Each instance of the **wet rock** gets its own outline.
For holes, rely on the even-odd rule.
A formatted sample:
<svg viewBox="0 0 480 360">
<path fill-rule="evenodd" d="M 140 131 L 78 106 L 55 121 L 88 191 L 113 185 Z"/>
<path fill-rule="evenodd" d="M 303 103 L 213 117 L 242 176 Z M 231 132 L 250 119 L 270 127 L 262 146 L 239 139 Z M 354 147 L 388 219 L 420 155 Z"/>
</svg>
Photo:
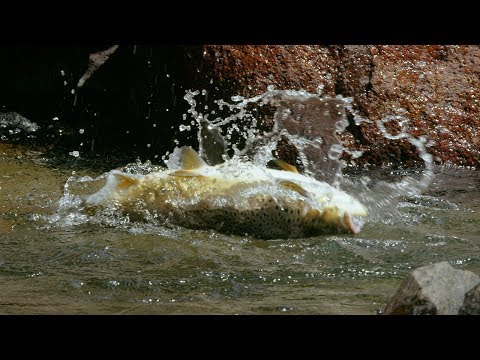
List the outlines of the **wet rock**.
<svg viewBox="0 0 480 360">
<path fill-rule="evenodd" d="M 343 95 L 354 97 L 353 106 L 362 115 L 372 120 L 378 120 L 390 115 L 400 115 L 410 119 L 408 132 L 415 136 L 425 135 L 436 142 L 430 151 L 437 162 L 450 162 L 462 165 L 477 166 L 480 161 L 480 138 L 476 119 L 480 114 L 478 89 L 480 85 L 480 47 L 476 46 L 346 46 L 341 48 L 340 55 L 339 81 Z M 386 141 L 377 131 L 376 124 L 362 124 L 362 135 L 366 141 L 358 148 L 368 150 L 366 156 L 369 163 L 383 164 L 404 162 L 409 166 L 415 165 L 413 161 L 419 161 L 415 149 L 406 143 Z"/>
<path fill-rule="evenodd" d="M 312 97 L 302 103 L 282 99 L 278 111 L 283 115 L 278 117 L 279 128 L 283 129 L 283 134 L 277 143 L 277 152 L 280 159 L 297 166 L 301 170 L 307 166 L 302 162 L 308 162 L 308 168 L 324 181 L 331 181 L 338 170 L 338 163 L 341 153 L 334 153 L 335 145 L 340 143 L 337 134 L 338 126 L 346 127 L 348 124 L 342 102 L 337 99 L 329 97 L 319 98 Z M 302 140 L 307 140 L 308 144 L 302 144 L 302 151 L 305 157 L 301 159 L 298 150 L 288 136 L 295 138 L 301 137 Z"/>
<path fill-rule="evenodd" d="M 459 311 L 459 315 L 480 315 L 480 284 L 479 284 L 465 294 L 465 296 L 463 304 Z"/>
<path fill-rule="evenodd" d="M 480 277 L 471 271 L 459 270 L 455 269 L 447 262 L 441 262 L 417 268 L 412 272 L 400 287 L 385 308 L 384 314 L 389 315 L 457 315 L 464 302 L 465 294 L 480 283 Z"/>
<path fill-rule="evenodd" d="M 82 152 L 123 151 L 146 155 L 151 158 L 173 148 L 175 139 L 186 145 L 197 145 L 196 132 L 177 132 L 188 106 L 183 98 L 186 90 L 207 90 L 203 106 L 221 98 L 228 100 L 233 94 L 248 97 L 264 93 L 270 84 L 279 89 L 305 90 L 334 98 L 338 94 L 352 98 L 352 114 L 346 114 L 351 118 L 355 115 L 374 121 L 356 126 L 352 121 L 340 138 L 349 149 L 363 151 L 363 156 L 354 160 L 356 165 L 372 164 L 410 167 L 423 164 L 414 147 L 406 140 L 386 141 L 373 122 L 391 114 L 410 118 L 408 132 L 415 136 L 425 135 L 436 142 L 430 149 L 436 161 L 475 166 L 480 165 L 480 134 L 478 124 L 480 113 L 480 46 L 452 46 L 438 45 L 406 46 L 369 45 L 342 46 L 306 45 L 225 45 L 181 46 L 115 45 L 110 43 L 79 46 L 4 46 L 0 59 L 0 112 L 16 112 L 36 123 L 43 129 L 63 130 L 61 135 L 46 137 L 43 142 L 68 142 L 68 148 Z M 295 132 L 301 134 L 336 122 L 335 117 L 323 117 L 321 124 L 310 115 L 295 125 Z M 271 116 L 268 112 L 262 116 L 269 118 L 263 123 L 272 125 Z M 292 147 L 292 154 L 284 154 L 286 158 L 296 158 Z M 314 109 L 314 104 L 306 104 L 307 112 Z M 393 125 L 389 131 L 397 131 Z M 353 160 L 345 154 L 345 160 Z"/>
<path fill-rule="evenodd" d="M 359 116 L 373 120 L 380 120 L 390 115 L 404 116 L 409 119 L 408 132 L 415 136 L 425 135 L 435 142 L 430 151 L 437 162 L 449 162 L 461 165 L 477 166 L 480 162 L 480 135 L 476 121 L 480 115 L 480 46 L 438 46 L 434 45 L 420 46 L 369 46 L 365 45 L 349 46 L 283 46 L 279 45 L 235 46 L 204 46 L 202 68 L 207 78 L 215 79 L 215 84 L 227 94 L 247 96 L 257 95 L 265 91 L 268 85 L 275 85 L 277 89 L 303 89 L 316 93 L 319 85 L 323 95 L 340 95 L 353 97 L 352 108 Z M 346 143 L 350 149 L 363 151 L 364 155 L 355 161 L 357 165 L 368 164 L 413 167 L 423 163 L 414 147 L 406 140 L 386 140 L 373 122 L 349 128 L 349 133 L 345 135 Z M 394 125 L 390 131 L 395 132 Z"/>
<path fill-rule="evenodd" d="M 315 45 L 206 45 L 203 54 L 204 65 L 201 71 L 208 75 L 206 80 L 214 80 L 215 84 L 224 92 L 229 88 L 231 96 L 238 94 L 249 97 L 265 92 L 270 84 L 280 89 L 303 89 L 316 94 L 320 87 L 322 94 L 334 94 L 339 62 L 336 47 Z"/>
</svg>

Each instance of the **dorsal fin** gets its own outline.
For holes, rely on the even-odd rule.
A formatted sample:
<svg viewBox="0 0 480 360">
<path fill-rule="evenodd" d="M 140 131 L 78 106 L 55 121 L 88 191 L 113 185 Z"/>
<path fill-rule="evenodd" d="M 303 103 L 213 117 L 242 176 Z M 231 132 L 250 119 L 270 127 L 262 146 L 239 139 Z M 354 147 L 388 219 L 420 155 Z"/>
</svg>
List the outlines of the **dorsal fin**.
<svg viewBox="0 0 480 360">
<path fill-rule="evenodd" d="M 282 170 L 298 173 L 298 171 L 296 167 L 282 160 L 278 159 L 274 159 L 269 161 L 269 164 L 272 165 L 272 164 L 278 168 Z"/>
<path fill-rule="evenodd" d="M 199 171 L 191 170 L 177 170 L 167 174 L 170 176 L 183 177 L 202 177 L 203 179 L 203 175 L 198 172 Z"/>
<path fill-rule="evenodd" d="M 130 176 L 128 176 L 128 174 L 115 173 L 112 175 L 114 175 L 117 181 L 116 185 L 117 189 L 124 189 L 129 187 L 138 183 L 138 179 L 134 177 Z"/>
<path fill-rule="evenodd" d="M 280 181 L 279 185 L 280 184 L 283 187 L 287 189 L 295 191 L 301 195 L 305 197 L 308 197 L 308 194 L 306 190 L 304 189 L 299 185 L 291 181 L 286 180 L 284 181 Z"/>
<path fill-rule="evenodd" d="M 183 148 L 182 146 L 182 152 L 180 158 L 180 169 L 183 170 L 195 170 L 207 165 L 205 162 L 198 154 L 194 149 L 188 146 L 184 146 Z"/>
</svg>

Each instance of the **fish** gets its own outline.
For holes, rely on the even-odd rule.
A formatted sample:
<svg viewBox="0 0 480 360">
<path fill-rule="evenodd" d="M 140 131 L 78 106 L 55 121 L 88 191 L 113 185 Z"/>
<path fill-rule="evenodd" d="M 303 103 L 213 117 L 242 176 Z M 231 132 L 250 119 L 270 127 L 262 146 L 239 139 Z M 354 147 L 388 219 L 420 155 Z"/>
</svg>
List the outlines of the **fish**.
<svg viewBox="0 0 480 360">
<path fill-rule="evenodd" d="M 166 223 L 192 229 L 209 229 L 227 234 L 246 236 L 262 239 L 289 238 L 299 238 L 327 234 L 342 233 L 357 234 L 362 229 L 362 222 L 367 214 L 367 208 L 352 196 L 326 183 L 299 173 L 295 166 L 277 159 L 271 160 L 278 167 L 274 169 L 247 161 L 242 162 L 237 159 L 231 159 L 213 166 L 208 165 L 192 147 L 186 146 L 174 150 L 167 167 L 147 174 L 134 174 L 117 169 L 110 171 L 106 177 L 106 184 L 98 191 L 86 197 L 84 206 L 88 213 L 93 214 L 100 208 L 110 207 L 120 210 L 132 220 L 158 219 Z"/>
</svg>

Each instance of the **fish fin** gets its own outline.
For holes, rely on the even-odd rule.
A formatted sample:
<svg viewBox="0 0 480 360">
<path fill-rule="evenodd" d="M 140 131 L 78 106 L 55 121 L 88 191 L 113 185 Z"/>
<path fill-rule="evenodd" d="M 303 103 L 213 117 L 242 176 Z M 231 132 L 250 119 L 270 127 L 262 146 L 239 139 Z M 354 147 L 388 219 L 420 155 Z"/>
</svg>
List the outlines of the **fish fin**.
<svg viewBox="0 0 480 360">
<path fill-rule="evenodd" d="M 308 195 L 307 191 L 297 184 L 291 181 L 286 180 L 284 181 L 280 181 L 279 185 L 286 189 L 295 191 L 296 192 L 305 197 L 308 197 Z"/>
<path fill-rule="evenodd" d="M 185 170 L 191 170 L 198 169 L 207 165 L 205 162 L 198 154 L 194 149 L 188 146 L 186 146 L 182 148 L 182 152 L 180 158 L 180 169 Z M 183 176 L 187 176 L 185 175 L 180 175 Z"/>
<path fill-rule="evenodd" d="M 192 170 L 177 170 L 167 174 L 171 176 L 184 177 L 201 177 L 204 175 L 201 175 L 198 171 Z"/>
<path fill-rule="evenodd" d="M 138 178 L 129 176 L 125 174 L 117 173 L 112 174 L 115 176 L 116 180 L 116 185 L 117 189 L 125 189 L 129 187 L 138 183 Z"/>
<path fill-rule="evenodd" d="M 327 207 L 323 209 L 321 216 L 321 220 L 326 223 L 333 224 L 338 222 L 339 215 L 338 214 L 338 208 L 334 207 Z"/>
<path fill-rule="evenodd" d="M 298 171 L 296 167 L 282 160 L 278 159 L 274 159 L 269 161 L 269 164 L 273 164 L 274 165 L 280 169 L 286 171 L 295 172 L 293 173 L 298 173 Z"/>
<path fill-rule="evenodd" d="M 343 223 L 349 232 L 354 235 L 359 233 L 361 230 L 361 225 L 355 223 L 352 219 L 349 213 L 345 212 L 343 219 Z"/>
</svg>

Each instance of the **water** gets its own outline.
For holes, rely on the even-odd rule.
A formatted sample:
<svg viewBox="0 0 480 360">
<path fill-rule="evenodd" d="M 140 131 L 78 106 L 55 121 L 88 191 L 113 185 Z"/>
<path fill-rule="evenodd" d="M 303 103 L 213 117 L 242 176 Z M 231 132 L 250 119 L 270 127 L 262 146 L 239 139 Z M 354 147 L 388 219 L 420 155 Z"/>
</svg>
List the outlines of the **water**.
<svg viewBox="0 0 480 360">
<path fill-rule="evenodd" d="M 455 267 L 480 273 L 480 173 L 474 170 L 433 165 L 428 155 L 427 141 L 411 138 L 421 150 L 426 166 L 420 169 L 391 170 L 385 169 L 350 172 L 334 150 L 324 162 L 329 166 L 322 166 L 305 151 L 301 154 L 307 175 L 320 177 L 330 175 L 331 182 L 357 196 L 369 207 L 370 213 L 363 230 L 357 235 L 328 235 L 310 238 L 265 240 L 142 222 L 133 222 L 115 213 L 105 213 L 90 218 L 78 210 L 80 196 L 94 192 L 104 185 L 105 174 L 93 169 L 72 170 L 70 166 L 57 164 L 47 157 L 44 149 L 13 145 L 0 145 L 0 313 L 5 314 L 374 314 L 381 310 L 409 272 L 419 266 L 439 261 L 448 261 Z M 271 131 L 249 130 L 244 141 L 235 141 L 235 130 L 228 139 L 230 124 L 236 124 L 238 132 L 243 132 L 241 110 L 252 121 L 253 114 L 245 109 L 247 104 L 276 101 L 281 112 L 276 113 L 277 120 L 288 115 L 285 111 L 295 101 L 301 105 L 316 94 L 278 93 L 271 89 L 258 99 L 236 99 L 231 118 L 224 122 L 202 123 L 203 114 L 191 112 L 184 123 L 208 129 L 209 141 L 202 149 L 204 157 L 215 163 L 230 155 L 266 164 L 277 139 L 286 129 L 278 126 Z M 304 134 L 296 140 L 304 148 L 325 145 L 316 138 Z M 128 167 L 131 172 L 145 173 L 156 169 L 151 164 L 139 162 Z M 347 126 L 340 115 L 339 133 Z M 328 146 L 338 145 L 334 137 Z M 395 136 L 406 136 L 407 132 L 400 132 Z"/>
</svg>

